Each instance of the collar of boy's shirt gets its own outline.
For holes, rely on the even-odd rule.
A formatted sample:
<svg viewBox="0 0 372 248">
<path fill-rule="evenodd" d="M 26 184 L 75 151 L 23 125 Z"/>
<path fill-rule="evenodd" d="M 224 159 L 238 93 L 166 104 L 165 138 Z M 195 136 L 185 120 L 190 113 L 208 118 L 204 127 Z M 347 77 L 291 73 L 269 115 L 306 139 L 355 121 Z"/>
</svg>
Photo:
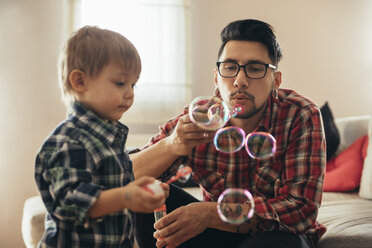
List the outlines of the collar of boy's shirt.
<svg viewBox="0 0 372 248">
<path fill-rule="evenodd" d="M 124 147 L 129 130 L 128 127 L 118 121 L 109 121 L 107 122 L 98 117 L 94 112 L 88 109 L 79 102 L 74 102 L 71 107 L 71 112 L 69 115 L 70 118 L 76 118 L 76 124 L 80 127 L 87 129 L 94 135 L 101 140 L 111 145 L 117 143 Z"/>
</svg>

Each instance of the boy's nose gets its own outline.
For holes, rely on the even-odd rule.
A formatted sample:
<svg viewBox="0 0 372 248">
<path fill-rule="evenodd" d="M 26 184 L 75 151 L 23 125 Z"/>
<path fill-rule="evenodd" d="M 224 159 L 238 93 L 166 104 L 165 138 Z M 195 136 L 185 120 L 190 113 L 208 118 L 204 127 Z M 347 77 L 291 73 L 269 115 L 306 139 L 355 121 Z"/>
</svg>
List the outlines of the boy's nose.
<svg viewBox="0 0 372 248">
<path fill-rule="evenodd" d="M 123 96 L 125 97 L 123 98 L 133 98 L 134 96 L 134 88 L 132 87 L 129 88 L 128 86 L 128 89 L 125 91 Z"/>
</svg>

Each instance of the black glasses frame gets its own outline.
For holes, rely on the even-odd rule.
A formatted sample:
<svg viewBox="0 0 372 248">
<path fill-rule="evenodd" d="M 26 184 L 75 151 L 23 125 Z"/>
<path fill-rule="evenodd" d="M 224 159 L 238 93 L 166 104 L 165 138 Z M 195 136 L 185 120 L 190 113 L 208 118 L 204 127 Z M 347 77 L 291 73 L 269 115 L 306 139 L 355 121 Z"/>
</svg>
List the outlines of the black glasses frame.
<svg viewBox="0 0 372 248">
<path fill-rule="evenodd" d="M 271 64 L 261 63 L 260 62 L 248 63 L 244 65 L 241 65 L 237 63 L 233 62 L 216 62 L 217 68 L 218 68 L 218 72 L 221 77 L 228 78 L 233 78 L 237 76 L 240 71 L 241 68 L 245 69 L 243 70 L 247 78 L 254 79 L 261 79 L 265 77 L 268 68 L 271 68 L 275 70 L 277 69 L 277 67 Z M 265 66 L 265 71 L 263 76 L 258 78 L 248 76 L 246 69 L 246 66 L 251 65 L 253 64 L 260 64 Z M 220 71 L 220 65 L 223 63 L 229 63 L 234 64 L 238 66 L 238 69 L 235 75 L 233 76 L 223 76 Z"/>
</svg>

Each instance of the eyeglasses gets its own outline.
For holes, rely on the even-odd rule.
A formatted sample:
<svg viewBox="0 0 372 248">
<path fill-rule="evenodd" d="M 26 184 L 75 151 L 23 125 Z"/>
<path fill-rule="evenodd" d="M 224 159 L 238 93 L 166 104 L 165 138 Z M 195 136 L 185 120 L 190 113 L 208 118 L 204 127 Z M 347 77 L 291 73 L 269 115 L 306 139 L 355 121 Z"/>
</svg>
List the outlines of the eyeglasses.
<svg viewBox="0 0 372 248">
<path fill-rule="evenodd" d="M 243 68 L 246 76 L 249 78 L 254 79 L 260 79 L 265 77 L 267 70 L 267 68 L 277 69 L 278 68 L 271 64 L 260 63 L 254 62 L 256 63 L 250 63 L 243 65 L 239 65 L 238 63 L 232 62 L 217 62 L 218 71 L 221 76 L 227 78 L 232 78 L 237 76 L 240 70 L 240 68 Z"/>
</svg>

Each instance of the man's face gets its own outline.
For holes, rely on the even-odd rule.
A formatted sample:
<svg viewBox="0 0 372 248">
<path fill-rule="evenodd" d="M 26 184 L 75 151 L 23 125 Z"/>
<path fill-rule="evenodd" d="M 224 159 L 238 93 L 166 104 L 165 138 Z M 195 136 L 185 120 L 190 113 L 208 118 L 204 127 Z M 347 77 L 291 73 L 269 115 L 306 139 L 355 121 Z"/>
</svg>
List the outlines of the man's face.
<svg viewBox="0 0 372 248">
<path fill-rule="evenodd" d="M 258 79 L 252 79 L 247 77 L 242 68 L 236 77 L 230 78 L 221 77 L 216 68 L 215 73 L 215 83 L 218 87 L 220 91 L 222 99 L 231 106 L 239 104 L 243 107 L 243 111 L 236 116 L 236 118 L 249 118 L 260 112 L 265 106 L 267 101 L 271 94 L 273 87 L 278 88 L 281 80 L 280 72 L 275 72 L 270 68 L 268 68 L 265 77 Z M 227 42 L 219 59 L 220 62 L 234 62 L 243 65 L 253 62 L 272 64 L 271 60 L 269 57 L 267 48 L 262 44 L 258 42 L 232 40 L 232 41 Z"/>
</svg>

